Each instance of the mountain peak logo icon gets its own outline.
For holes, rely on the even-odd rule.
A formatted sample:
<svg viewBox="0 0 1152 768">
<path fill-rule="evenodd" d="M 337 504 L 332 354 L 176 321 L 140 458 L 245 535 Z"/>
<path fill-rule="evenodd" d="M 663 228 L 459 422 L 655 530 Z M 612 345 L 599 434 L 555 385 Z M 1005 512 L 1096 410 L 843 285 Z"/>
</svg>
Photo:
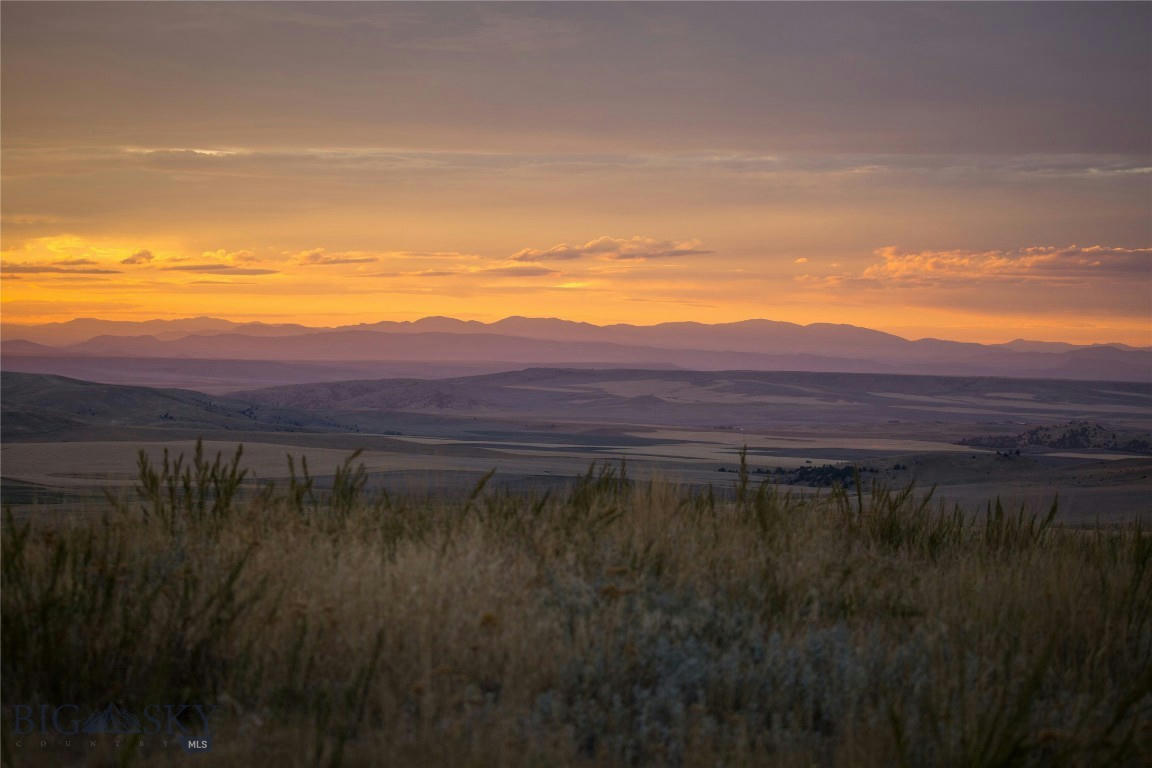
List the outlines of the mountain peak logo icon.
<svg viewBox="0 0 1152 768">
<path fill-rule="evenodd" d="M 88 734 L 136 734 L 142 731 L 138 718 L 113 704 L 109 704 L 105 709 L 95 712 L 86 719 L 81 727 L 81 732 Z"/>
</svg>

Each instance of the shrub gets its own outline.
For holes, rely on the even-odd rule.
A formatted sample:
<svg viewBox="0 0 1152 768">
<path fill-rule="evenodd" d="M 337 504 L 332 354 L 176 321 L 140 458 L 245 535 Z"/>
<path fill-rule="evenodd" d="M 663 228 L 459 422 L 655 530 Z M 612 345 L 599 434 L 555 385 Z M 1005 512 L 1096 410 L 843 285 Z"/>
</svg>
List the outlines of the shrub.
<svg viewBox="0 0 1152 768">
<path fill-rule="evenodd" d="M 367 474 L 354 453 L 325 484 L 292 458 L 287 486 L 254 483 L 241 467 L 242 452 L 208 461 L 199 445 L 191 458 L 140 459 L 136 502 L 111 501 L 103 514 L 62 523 L 4 516 L 0 634 L 7 728 L 13 705 L 66 702 L 131 709 L 161 698 L 217 705 L 214 758 L 229 764 L 663 765 L 1139 765 L 1152 753 L 1152 537 L 1139 528 L 1075 530 L 1058 525 L 1058 510 L 1006 512 L 997 500 L 979 514 L 932 505 L 931 495 L 859 480 L 825 495 L 784 495 L 771 483 L 754 484 L 743 456 L 733 487 L 696 489 L 629 479 L 625 466 L 592 467 L 562 492 L 534 494 L 489 489 L 489 472 L 466 497 L 406 498 L 367 490 Z M 5 738 L 6 764 L 56 764 L 62 753 L 19 750 Z M 159 762 L 180 757 L 128 740 L 116 759 Z"/>
</svg>

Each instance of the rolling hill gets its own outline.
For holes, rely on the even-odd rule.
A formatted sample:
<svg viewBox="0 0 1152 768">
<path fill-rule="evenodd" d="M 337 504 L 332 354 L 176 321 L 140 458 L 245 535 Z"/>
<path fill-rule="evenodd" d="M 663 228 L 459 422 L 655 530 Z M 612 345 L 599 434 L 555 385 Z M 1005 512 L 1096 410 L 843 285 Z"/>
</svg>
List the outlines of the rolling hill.
<svg viewBox="0 0 1152 768">
<path fill-rule="evenodd" d="M 187 390 L 108 385 L 56 376 L 7 372 L 0 374 L 0 426 L 5 441 L 33 437 L 47 437 L 57 433 L 91 427 L 153 427 L 170 429 L 275 431 L 348 431 L 349 427 L 317 413 L 207 395 Z"/>
<path fill-rule="evenodd" d="M 235 398 L 267 406 L 333 413 L 348 421 L 361 421 L 368 432 L 377 414 L 394 411 L 515 417 L 562 421 L 566 419 L 644 424 L 740 427 L 762 427 L 783 424 L 833 424 L 948 421 L 971 423 L 994 421 L 1054 421 L 1080 417 L 1109 418 L 1115 421 L 1152 421 L 1152 385 L 1136 383 L 1103 384 L 1072 381 L 804 372 L 536 369 L 438 380 L 396 379 L 351 381 L 278 387 L 235 393 Z"/>
</svg>

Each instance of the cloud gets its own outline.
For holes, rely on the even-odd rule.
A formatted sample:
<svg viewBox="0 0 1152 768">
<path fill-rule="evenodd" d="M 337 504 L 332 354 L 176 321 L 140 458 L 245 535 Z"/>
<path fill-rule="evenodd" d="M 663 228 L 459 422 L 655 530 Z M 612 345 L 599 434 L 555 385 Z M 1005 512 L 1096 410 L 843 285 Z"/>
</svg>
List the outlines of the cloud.
<svg viewBox="0 0 1152 768">
<path fill-rule="evenodd" d="M 243 268 L 227 264 L 195 264 L 164 267 L 164 271 L 183 271 L 201 273 L 236 275 L 254 275 L 275 274 L 278 270 L 253 268 Z"/>
<path fill-rule="evenodd" d="M 378 261 L 378 256 L 353 253 L 335 254 L 326 254 L 323 249 L 313 249 L 313 250 L 301 252 L 294 254 L 299 264 L 314 266 L 319 265 L 332 265 L 349 264 L 370 263 Z"/>
<path fill-rule="evenodd" d="M 549 269 L 544 267 L 536 266 L 510 266 L 508 267 L 501 267 L 478 270 L 475 274 L 512 277 L 525 277 L 542 276 L 552 274 L 557 274 L 558 270 Z"/>
<path fill-rule="evenodd" d="M 772 180 L 801 179 L 875 180 L 880 177 L 962 179 L 977 180 L 990 174 L 1019 180 L 1124 178 L 1152 174 L 1152 165 L 1146 152 L 1058 153 L 1019 152 L 1006 155 L 1002 153 L 809 152 L 799 151 L 790 153 L 661 151 L 647 152 L 621 152 L 475 151 L 434 149 L 347 147 L 296 147 L 268 150 L 255 147 L 221 149 L 154 147 L 121 147 L 110 154 L 107 149 L 71 150 L 50 154 L 39 148 L 34 155 L 10 149 L 9 153 L 23 162 L 119 164 L 125 160 L 159 169 L 194 170 L 199 174 L 234 174 L 237 170 L 278 174 L 325 169 L 350 173 L 427 174 L 517 171 L 550 175 L 592 171 L 656 174 L 704 173 L 729 175 L 736 178 Z M 54 223 L 52 217 L 22 217 L 21 222 Z"/>
<path fill-rule="evenodd" d="M 802 257 L 795 259 L 793 263 L 798 264 L 803 264 L 808 263 L 809 259 L 805 257 Z"/>
<path fill-rule="evenodd" d="M 223 249 L 219 249 L 212 251 L 205 251 L 201 253 L 201 258 L 215 262 L 249 263 L 253 262 L 260 261 L 260 257 L 248 250 L 230 251 Z"/>
<path fill-rule="evenodd" d="M 823 275 L 801 274 L 793 278 L 793 281 L 809 288 L 838 288 L 843 286 L 849 278 L 847 278 L 843 275 Z M 868 281 L 873 285 L 877 281 Z M 857 279 L 856 283 L 865 282 Z"/>
<path fill-rule="evenodd" d="M 158 155 L 204 157 L 214 158 L 219 157 L 229 157 L 246 154 L 246 150 L 232 150 L 209 148 L 166 148 L 156 149 L 133 147 L 125 147 L 123 151 L 129 154 L 138 155 Z"/>
<path fill-rule="evenodd" d="M 2 264 L 0 268 L 0 272 L 7 274 L 39 274 L 43 273 L 62 274 L 119 274 L 120 270 L 97 268 L 67 268 L 59 266 L 30 264 Z"/>
<path fill-rule="evenodd" d="M 401 278 L 408 277 L 423 278 L 485 276 L 508 277 L 533 277 L 554 274 L 558 274 L 558 270 L 535 265 L 513 265 L 509 266 L 466 270 L 433 270 L 380 272 L 363 275 L 367 277 L 396 277 Z"/>
<path fill-rule="evenodd" d="M 24 214 L 6 215 L 0 216 L 0 223 L 4 226 L 28 226 L 57 224 L 61 221 L 59 217 L 53 216 L 30 214 Z"/>
<path fill-rule="evenodd" d="M 1043 281 L 1094 278 L 1152 278 L 1152 248 L 1117 248 L 1097 245 L 1086 247 L 1072 246 L 1067 247 L 1035 246 L 1012 250 L 971 251 L 964 250 L 903 252 L 894 247 L 881 248 L 875 252 L 883 261 L 864 270 L 861 277 L 867 280 L 927 285 L 951 282 L 971 282 L 985 279 Z"/>
<path fill-rule="evenodd" d="M 474 273 L 456 270 L 433 270 L 376 272 L 363 274 L 359 276 L 370 277 L 399 277 L 397 278 L 410 277 L 424 278 L 433 277 L 446 277 L 451 276 L 472 274 Z"/>
<path fill-rule="evenodd" d="M 558 261 L 578 259 L 583 257 L 588 252 L 577 246 L 572 246 L 565 244 L 560 244 L 546 250 L 534 249 L 522 249 L 511 258 L 516 261 Z"/>
<path fill-rule="evenodd" d="M 529 262 L 573 260 L 589 256 L 618 260 L 637 260 L 710 254 L 714 251 L 700 249 L 698 240 L 677 241 L 659 240 L 648 237 L 636 236 L 629 238 L 616 238 L 605 236 L 587 242 L 582 245 L 559 244 L 547 249 L 524 249 L 513 255 L 512 260 Z"/>
<path fill-rule="evenodd" d="M 120 263 L 128 265 L 136 265 L 150 262 L 154 259 L 154 255 L 148 250 L 141 250 L 134 253 L 130 256 L 124 259 L 122 259 Z"/>
<path fill-rule="evenodd" d="M 372 263 L 378 261 L 377 257 L 366 256 L 362 257 L 350 257 L 330 256 L 322 259 L 307 262 L 308 264 L 317 265 L 357 264 L 360 263 Z"/>
<path fill-rule="evenodd" d="M 76 259 L 71 259 L 54 261 L 53 264 L 59 266 L 84 266 L 95 265 L 100 263 L 94 260 L 83 258 Z"/>
<path fill-rule="evenodd" d="M 480 258 L 476 254 L 453 251 L 398 251 L 387 254 L 390 256 L 406 258 L 454 259 L 461 260 L 474 260 Z"/>
</svg>

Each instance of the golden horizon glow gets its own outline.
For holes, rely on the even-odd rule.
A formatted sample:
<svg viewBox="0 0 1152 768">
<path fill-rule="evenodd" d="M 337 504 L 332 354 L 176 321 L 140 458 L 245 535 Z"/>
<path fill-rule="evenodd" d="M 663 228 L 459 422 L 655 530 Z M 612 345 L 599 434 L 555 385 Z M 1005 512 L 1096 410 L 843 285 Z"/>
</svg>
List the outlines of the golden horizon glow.
<svg viewBox="0 0 1152 768">
<path fill-rule="evenodd" d="M 947 252 L 903 253 L 892 247 L 877 249 L 869 266 L 848 274 L 838 262 L 819 262 L 807 257 L 796 260 L 783 290 L 780 278 L 765 279 L 736 267 L 724 274 L 685 261 L 711 255 L 700 241 L 671 242 L 645 237 L 615 238 L 603 236 L 581 244 L 561 244 L 542 249 L 525 248 L 503 259 L 458 252 L 330 252 L 320 249 L 262 255 L 247 249 L 188 252 L 173 244 L 146 250 L 118 239 L 88 240 L 74 234 L 30 240 L 18 251 L 3 251 L 3 299 L 0 314 L 7 325 L 68 321 L 76 317 L 124 320 L 175 319 L 200 316 L 324 327 L 442 315 L 490 323 L 508 316 L 553 317 L 602 325 L 621 323 L 648 325 L 689 319 L 704 323 L 724 323 L 756 318 L 797 323 L 847 323 L 915 338 L 934 337 L 994 344 L 1020 338 L 1077 343 L 1152 344 L 1152 331 L 1142 318 L 1081 313 L 1074 324 L 1057 314 L 960 310 L 915 303 L 916 324 L 909 325 L 909 304 L 883 311 L 870 296 L 879 291 L 914 303 L 930 280 L 933 300 L 942 293 L 985 292 L 987 281 L 1008 272 L 1020 280 L 1052 281 L 1049 291 L 1079 284 L 1076 272 L 1101 269 L 1100 254 L 1131 259 L 1137 271 L 1152 249 L 1032 248 L 1022 254 Z M 760 290 L 777 290 L 769 305 Z"/>
</svg>

